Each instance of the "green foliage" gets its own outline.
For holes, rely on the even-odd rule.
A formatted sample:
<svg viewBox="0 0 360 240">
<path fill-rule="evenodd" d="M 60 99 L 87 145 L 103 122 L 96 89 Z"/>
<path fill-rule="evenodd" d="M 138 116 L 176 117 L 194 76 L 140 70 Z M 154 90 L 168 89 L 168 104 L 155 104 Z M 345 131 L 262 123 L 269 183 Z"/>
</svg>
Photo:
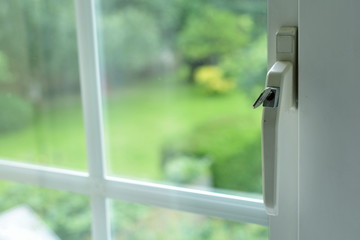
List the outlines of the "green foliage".
<svg viewBox="0 0 360 240">
<path fill-rule="evenodd" d="M 106 58 L 106 71 L 108 79 L 114 82 L 118 82 L 136 79 L 145 75 L 148 77 L 155 62 L 159 60 L 160 42 L 160 33 L 153 16 L 140 9 L 132 7 L 128 7 L 104 18 L 102 26 L 104 37 L 103 36 Z"/>
<path fill-rule="evenodd" d="M 166 148 L 170 148 L 174 155 L 185 155 L 192 156 L 199 158 L 204 157 L 212 159 L 211 172 L 213 183 L 213 187 L 224 189 L 261 193 L 261 161 L 260 136 L 259 129 L 247 120 L 244 120 L 242 116 L 237 115 L 216 119 L 201 125 L 193 130 L 191 134 L 184 139 L 179 139 L 172 144 L 168 144 Z"/>
<path fill-rule="evenodd" d="M 91 222 L 89 211 L 90 208 L 88 199 L 84 196 L 53 190 L 51 190 L 12 183 L 7 184 L 1 183 L 0 188 L 1 194 L 6 197 L 2 198 L 0 206 L 0 212 L 2 212 L 21 205 L 28 205 L 45 223 L 59 238 L 69 240 L 90 239 L 90 226 Z"/>
<path fill-rule="evenodd" d="M 257 129 L 248 125 L 243 121 L 241 116 L 221 118 L 208 123 L 201 126 L 194 131 L 193 135 L 190 139 L 189 144 L 196 155 L 205 155 L 213 159 L 212 171 L 214 184 L 216 188 L 230 189 L 251 192 L 261 192 L 261 161 L 260 134 Z"/>
<path fill-rule="evenodd" d="M 4 133 L 19 130 L 27 126 L 31 123 L 32 119 L 32 107 L 30 103 L 19 97 L 15 95 L 6 93 L 2 93 L 0 96 L 0 133 Z"/>
<path fill-rule="evenodd" d="M 243 16 L 239 16 L 231 12 L 204 5 L 200 12 L 197 12 L 187 18 L 184 28 L 180 34 L 178 42 L 180 50 L 185 57 L 186 58 L 193 61 L 204 60 L 211 58 L 216 58 L 241 47 L 249 41 L 249 32 L 252 26 L 252 22 L 250 17 L 245 15 Z"/>
<path fill-rule="evenodd" d="M 11 81 L 12 80 L 12 76 L 10 71 L 7 57 L 4 53 L 0 52 L 0 83 L 6 83 Z"/>
<path fill-rule="evenodd" d="M 220 59 L 219 67 L 223 69 L 225 73 L 235 78 L 237 83 L 239 87 L 247 92 L 251 91 L 258 86 L 263 86 L 266 77 L 267 55 L 267 38 L 266 34 L 262 34 L 246 48 L 242 49 L 235 53 L 224 56 Z"/>
<path fill-rule="evenodd" d="M 199 181 L 207 181 L 211 177 L 209 169 L 210 161 L 205 158 L 201 159 L 197 159 L 193 157 L 187 156 L 177 156 L 173 158 L 166 161 L 165 166 L 164 172 L 165 172 L 166 179 L 173 183 L 188 184 L 192 183 L 193 184 Z"/>
<path fill-rule="evenodd" d="M 72 92 L 79 89 L 79 76 L 77 51 L 74 10 L 74 4 L 70 1 L 61 1 L 15 0 L 13 1 L 2 1 L 0 4 L 0 22 L 4 23 L 1 28 L 0 35 L 0 50 L 7 56 L 9 69 L 12 71 L 11 81 L 16 84 L 17 90 L 26 93 L 35 85 L 39 85 L 45 95 L 49 96 L 55 93 L 64 92 Z M 16 29 L 16 37 L 14 37 L 14 29 Z"/>
</svg>

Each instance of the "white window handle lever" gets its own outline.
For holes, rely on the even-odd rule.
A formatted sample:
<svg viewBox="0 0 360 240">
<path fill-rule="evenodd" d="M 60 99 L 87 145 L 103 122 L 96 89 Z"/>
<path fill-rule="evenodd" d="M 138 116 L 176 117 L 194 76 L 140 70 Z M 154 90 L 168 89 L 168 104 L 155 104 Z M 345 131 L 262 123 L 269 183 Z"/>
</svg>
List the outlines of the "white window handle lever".
<svg viewBox="0 0 360 240">
<path fill-rule="evenodd" d="M 296 141 L 296 136 L 293 130 L 297 123 L 296 116 L 296 77 L 294 73 L 294 64 L 296 67 L 296 28 L 292 27 L 282 27 L 277 34 L 277 60 L 268 72 L 266 82 L 266 87 L 252 106 L 255 108 L 263 104 L 262 133 L 262 147 L 263 169 L 263 194 L 265 207 L 268 214 L 275 216 L 279 214 L 279 182 L 284 173 L 281 166 L 293 154 L 291 149 Z"/>
<path fill-rule="evenodd" d="M 286 146 L 283 144 L 286 143 L 288 128 L 291 127 L 291 117 L 295 109 L 294 90 L 293 65 L 289 62 L 285 62 L 277 61 L 267 74 L 267 85 L 272 87 L 267 87 L 267 89 L 272 89 L 274 96 L 268 95 L 263 102 L 262 137 L 263 176 L 264 202 L 268 215 L 278 215 L 278 185 L 279 177 L 278 166 L 283 160 L 281 159 L 280 152 L 285 150 Z M 269 91 L 264 90 L 265 94 Z M 276 105 L 274 105 L 275 99 L 276 101 Z"/>
</svg>

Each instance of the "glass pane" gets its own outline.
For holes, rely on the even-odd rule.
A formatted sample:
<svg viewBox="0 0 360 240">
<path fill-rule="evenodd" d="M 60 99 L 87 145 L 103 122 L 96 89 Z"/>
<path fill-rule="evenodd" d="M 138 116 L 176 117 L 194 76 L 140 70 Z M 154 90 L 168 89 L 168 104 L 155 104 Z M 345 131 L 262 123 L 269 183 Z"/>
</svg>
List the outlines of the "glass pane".
<svg viewBox="0 0 360 240">
<path fill-rule="evenodd" d="M 103 70 L 103 90 L 106 97 L 108 150 L 110 174 L 133 178 L 197 187 L 213 188 L 261 193 L 260 112 L 252 109 L 252 103 L 263 84 L 266 72 L 266 0 L 246 0 L 227 1 L 221 0 L 158 0 L 154 1 L 140 0 L 104 0 L 99 3 L 98 20 L 101 43 Z"/>
<path fill-rule="evenodd" d="M 112 207 L 112 239 L 115 240 L 166 240 L 170 239 L 175 240 L 219 240 L 223 239 L 230 240 L 264 240 L 268 239 L 267 228 L 259 225 L 232 222 L 214 218 L 172 210 L 151 207 L 129 203 L 119 202 L 113 202 Z"/>
<path fill-rule="evenodd" d="M 88 197 L 76 194 L 19 184 L 0 181 L 0 193 L 1 197 L 0 206 L 0 239 L 7 240 L 33 240 L 37 239 L 50 240 L 77 240 L 82 239 L 87 240 L 91 239 L 91 227 L 90 206 Z"/>
<path fill-rule="evenodd" d="M 74 9 L 74 4 L 72 0 L 55 1 L 41 0 L 13 0 L 9 1 L 0 1 L 0 138 L 0 158 L 75 169 L 86 169 L 84 135 L 81 108 L 75 22 Z"/>
</svg>

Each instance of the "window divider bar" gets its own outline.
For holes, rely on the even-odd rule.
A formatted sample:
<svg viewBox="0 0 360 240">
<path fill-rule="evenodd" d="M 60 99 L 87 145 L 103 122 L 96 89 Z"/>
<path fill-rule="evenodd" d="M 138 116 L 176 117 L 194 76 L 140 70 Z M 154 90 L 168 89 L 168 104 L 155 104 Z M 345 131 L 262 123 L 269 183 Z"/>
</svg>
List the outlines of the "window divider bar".
<svg viewBox="0 0 360 240">
<path fill-rule="evenodd" d="M 190 212 L 213 217 L 217 217 L 233 221 L 257 224 L 259 225 L 268 226 L 268 217 L 262 200 L 254 199 L 250 198 L 223 194 L 200 190 L 183 188 L 145 182 L 135 181 L 113 177 L 108 177 L 105 186 L 105 195 L 113 199 L 165 208 Z"/>
<path fill-rule="evenodd" d="M 2 180 L 10 181 L 25 184 L 54 189 L 76 193 L 81 194 L 91 195 L 91 190 L 89 187 L 89 178 L 87 173 L 83 172 L 76 171 L 70 170 L 65 170 L 57 168 L 41 166 L 30 164 L 4 160 L 0 160 L 0 175 Z"/>
<path fill-rule="evenodd" d="M 91 177 L 103 179 L 105 172 L 105 159 L 104 130 L 101 85 L 99 59 L 97 44 L 96 27 L 94 0 L 76 0 L 77 29 L 78 49 L 80 68 L 81 90 L 85 127 L 86 131 L 87 149 L 89 172 Z"/>
<path fill-rule="evenodd" d="M 105 155 L 104 132 L 101 89 L 100 69 L 96 25 L 95 4 L 95 0 L 75 0 L 78 52 L 79 58 L 81 90 L 86 135 L 88 164 L 89 170 L 89 175 L 92 182 L 91 188 L 103 185 L 105 173 Z M 110 229 L 106 197 L 94 190 L 91 197 L 92 215 L 92 238 L 95 240 L 110 240 Z"/>
<path fill-rule="evenodd" d="M 170 209 L 185 211 L 213 217 L 218 217 L 229 220 L 268 226 L 268 217 L 262 200 L 245 197 L 210 192 L 201 190 L 191 189 L 141 181 L 125 179 L 114 177 L 108 177 L 103 181 L 97 181 L 89 177 L 87 173 L 75 171 L 15 162 L 12 161 L 0 160 L 0 173 L 1 179 L 27 184 L 77 193 L 92 196 L 91 204 L 93 208 L 94 216 L 98 216 L 100 220 L 105 221 L 106 211 L 108 204 L 105 198 L 110 198 L 118 200 L 148 205 Z"/>
</svg>

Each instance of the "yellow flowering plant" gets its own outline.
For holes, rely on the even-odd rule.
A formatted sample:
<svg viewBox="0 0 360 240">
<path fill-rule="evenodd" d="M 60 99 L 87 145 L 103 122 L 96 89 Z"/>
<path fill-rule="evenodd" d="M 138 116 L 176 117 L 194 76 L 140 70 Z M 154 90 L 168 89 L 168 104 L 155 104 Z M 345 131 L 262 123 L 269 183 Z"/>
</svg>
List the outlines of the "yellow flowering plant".
<svg viewBox="0 0 360 240">
<path fill-rule="evenodd" d="M 203 88 L 209 93 L 222 94 L 226 93 L 234 89 L 235 87 L 235 81 L 233 78 L 225 77 L 223 71 L 220 67 L 211 65 L 206 65 L 208 66 L 203 66 L 197 69 L 195 73 L 195 82 Z"/>
</svg>

